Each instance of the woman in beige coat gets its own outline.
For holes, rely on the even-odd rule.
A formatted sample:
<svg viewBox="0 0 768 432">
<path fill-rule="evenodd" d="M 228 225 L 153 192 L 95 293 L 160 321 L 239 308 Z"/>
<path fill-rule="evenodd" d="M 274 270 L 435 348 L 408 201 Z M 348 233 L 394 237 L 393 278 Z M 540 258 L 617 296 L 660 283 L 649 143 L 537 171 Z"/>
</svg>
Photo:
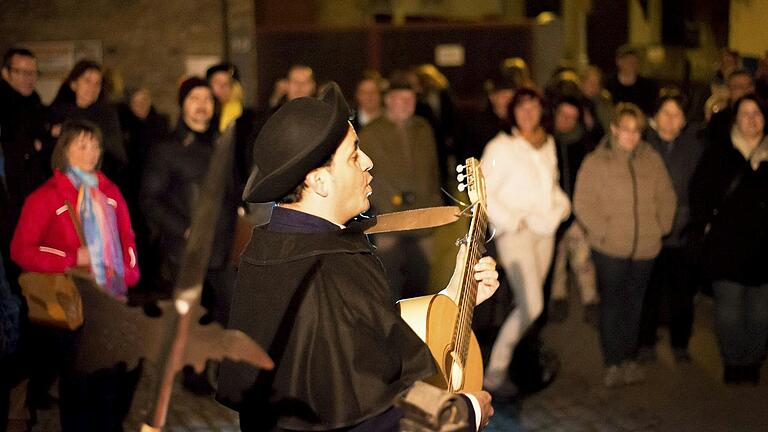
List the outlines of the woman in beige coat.
<svg viewBox="0 0 768 432">
<path fill-rule="evenodd" d="M 605 384 L 610 387 L 642 381 L 644 377 L 636 361 L 639 326 L 643 300 L 655 258 L 661 250 L 663 238 L 671 229 L 676 207 L 676 198 L 673 186 L 662 159 L 652 147 L 641 140 L 641 132 L 645 125 L 645 118 L 639 107 L 629 103 L 619 103 L 615 108 L 611 124 L 611 134 L 585 159 L 577 177 L 574 199 L 574 209 L 577 219 L 585 227 L 595 263 L 600 299 L 600 337 L 606 369 Z"/>
</svg>

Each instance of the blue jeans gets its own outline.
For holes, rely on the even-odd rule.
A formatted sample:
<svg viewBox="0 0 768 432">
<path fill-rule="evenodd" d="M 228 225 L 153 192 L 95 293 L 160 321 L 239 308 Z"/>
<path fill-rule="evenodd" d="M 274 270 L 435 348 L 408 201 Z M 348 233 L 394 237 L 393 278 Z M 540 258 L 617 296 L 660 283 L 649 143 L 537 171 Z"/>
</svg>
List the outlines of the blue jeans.
<svg viewBox="0 0 768 432">
<path fill-rule="evenodd" d="M 715 301 L 716 326 L 722 358 L 726 366 L 754 366 L 759 365 L 764 361 L 766 354 L 766 343 L 768 339 L 768 284 L 753 286 L 746 286 L 733 281 L 723 280 L 713 281 L 713 289 Z"/>
<path fill-rule="evenodd" d="M 603 353 L 604 361 L 607 366 L 617 365 L 637 358 L 638 339 L 643 301 L 655 260 L 634 260 L 627 258 L 612 257 L 593 250 L 592 254 L 597 276 L 597 283 L 600 299 L 600 336 Z"/>
</svg>

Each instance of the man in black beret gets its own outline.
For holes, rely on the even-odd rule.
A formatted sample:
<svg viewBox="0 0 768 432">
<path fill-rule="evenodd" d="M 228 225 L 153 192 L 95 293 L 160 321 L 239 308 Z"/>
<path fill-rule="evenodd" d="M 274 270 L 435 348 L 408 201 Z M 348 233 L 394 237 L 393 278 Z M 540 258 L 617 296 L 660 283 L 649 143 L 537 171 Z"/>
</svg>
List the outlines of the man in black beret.
<svg viewBox="0 0 768 432">
<path fill-rule="evenodd" d="M 332 82 L 318 98 L 304 97 L 287 102 L 267 122 L 256 140 L 257 165 L 247 184 L 243 199 L 248 202 L 277 202 L 268 225 L 254 229 L 251 241 L 241 258 L 228 327 L 242 330 L 267 349 L 277 367 L 271 371 L 260 371 L 243 363 L 223 362 L 219 373 L 218 400 L 239 411 L 242 431 L 293 430 L 397 431 L 402 412 L 393 406 L 395 399 L 415 382 L 433 375 L 436 368 L 427 347 L 402 319 L 392 301 L 384 271 L 364 233 L 367 224 L 351 220 L 369 207 L 373 162 L 358 146 L 357 136 L 349 121 L 350 111 L 337 85 Z M 461 397 L 471 409 L 472 430 L 486 423 L 492 412 L 489 393 L 479 392 Z M 480 281 L 478 301 L 488 298 L 498 286 L 495 262 L 487 256 L 475 268 L 475 277 Z M 444 293 L 455 299 L 455 287 Z"/>
</svg>

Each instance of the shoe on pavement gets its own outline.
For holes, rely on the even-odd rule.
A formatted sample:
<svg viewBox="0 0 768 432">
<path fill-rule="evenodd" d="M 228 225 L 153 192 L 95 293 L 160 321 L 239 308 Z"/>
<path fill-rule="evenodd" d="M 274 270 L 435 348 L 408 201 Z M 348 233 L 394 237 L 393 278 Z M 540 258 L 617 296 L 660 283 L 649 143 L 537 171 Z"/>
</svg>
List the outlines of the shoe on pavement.
<svg viewBox="0 0 768 432">
<path fill-rule="evenodd" d="M 633 384 L 640 383 L 645 381 L 645 374 L 643 369 L 637 362 L 633 361 L 629 361 L 624 364 L 622 368 L 623 380 L 625 384 Z"/>
<path fill-rule="evenodd" d="M 604 385 L 609 388 L 614 388 L 619 386 L 623 384 L 623 377 L 622 372 L 619 366 L 615 365 L 610 365 L 612 366 L 607 367 L 604 378 Z"/>
<path fill-rule="evenodd" d="M 674 358 L 677 363 L 692 363 L 692 358 L 689 353 L 687 349 L 683 348 L 673 348 L 673 354 Z"/>
</svg>

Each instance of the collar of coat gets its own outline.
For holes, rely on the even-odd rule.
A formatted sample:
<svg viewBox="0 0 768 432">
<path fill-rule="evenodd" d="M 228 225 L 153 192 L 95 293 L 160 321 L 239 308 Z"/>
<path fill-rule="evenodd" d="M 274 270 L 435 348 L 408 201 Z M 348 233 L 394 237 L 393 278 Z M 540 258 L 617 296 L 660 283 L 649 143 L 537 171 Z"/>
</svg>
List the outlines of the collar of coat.
<svg viewBox="0 0 768 432">
<path fill-rule="evenodd" d="M 369 223 L 363 222 L 351 222 L 346 228 L 331 232 L 309 233 L 290 233 L 274 232 L 262 227 L 254 229 L 251 241 L 242 256 L 242 260 L 254 265 L 261 265 L 265 266 L 282 264 L 294 261 L 334 254 L 372 254 L 374 247 L 363 232 Z"/>
</svg>

